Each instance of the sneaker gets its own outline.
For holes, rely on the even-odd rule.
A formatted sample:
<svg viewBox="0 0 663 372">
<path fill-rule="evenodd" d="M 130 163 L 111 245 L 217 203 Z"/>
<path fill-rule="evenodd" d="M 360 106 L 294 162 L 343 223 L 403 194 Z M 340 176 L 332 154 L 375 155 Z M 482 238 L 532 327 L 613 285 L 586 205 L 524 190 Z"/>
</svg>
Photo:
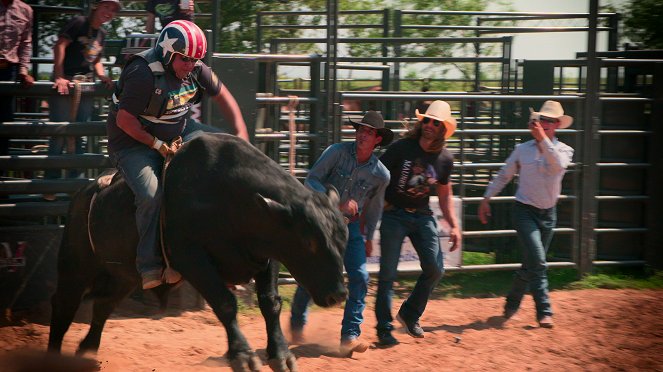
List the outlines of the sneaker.
<svg viewBox="0 0 663 372">
<path fill-rule="evenodd" d="M 300 345 L 304 343 L 303 329 L 301 328 L 291 328 L 291 343 L 293 344 Z"/>
<path fill-rule="evenodd" d="M 554 324 L 552 317 L 548 315 L 545 316 L 538 320 L 540 327 L 545 328 L 553 328 Z"/>
<path fill-rule="evenodd" d="M 182 279 L 182 275 L 171 267 L 166 267 L 163 271 L 162 277 L 162 281 L 165 283 L 175 285 L 181 282 L 183 278 Z"/>
<path fill-rule="evenodd" d="M 406 322 L 400 314 L 400 312 L 399 312 L 396 317 L 396 318 L 405 328 L 408 334 L 413 337 L 418 338 L 424 338 L 424 332 L 417 321 L 411 322 Z"/>
<path fill-rule="evenodd" d="M 162 278 L 162 270 L 153 270 L 142 274 L 142 288 L 145 290 L 154 288 L 159 286 L 163 283 Z"/>
<path fill-rule="evenodd" d="M 352 357 L 353 352 L 364 353 L 369 347 L 368 343 L 363 342 L 355 338 L 356 339 L 341 340 L 340 347 L 340 352 L 341 356 L 346 357 Z"/>
<path fill-rule="evenodd" d="M 399 344 L 399 341 L 392 335 L 391 330 L 378 330 L 378 340 L 377 345 L 380 347 L 389 347 L 394 346 Z"/>
</svg>

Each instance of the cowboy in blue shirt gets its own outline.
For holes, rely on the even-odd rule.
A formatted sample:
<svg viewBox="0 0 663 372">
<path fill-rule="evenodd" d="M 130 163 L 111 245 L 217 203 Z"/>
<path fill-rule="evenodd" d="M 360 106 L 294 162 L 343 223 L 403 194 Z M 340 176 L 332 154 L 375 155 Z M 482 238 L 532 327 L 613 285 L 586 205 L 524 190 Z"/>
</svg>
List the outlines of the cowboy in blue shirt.
<svg viewBox="0 0 663 372">
<path fill-rule="evenodd" d="M 337 143 L 327 148 L 311 169 L 305 183 L 307 187 L 320 192 L 325 192 L 325 185 L 333 185 L 340 194 L 339 208 L 347 219 L 349 235 L 344 258 L 344 263 L 348 278 L 348 295 L 341 330 L 341 355 L 351 356 L 353 352 L 365 352 L 368 348 L 368 344 L 358 340 L 361 331 L 359 326 L 362 322 L 368 283 L 368 273 L 366 267 L 366 257 L 370 256 L 373 247 L 372 242 L 375 229 L 383 209 L 384 193 L 390 179 L 389 172 L 373 153 L 375 146 L 387 146 L 393 138 L 392 130 L 384 127 L 384 121 L 381 115 L 374 111 L 368 111 L 360 122 L 351 122 L 356 130 L 356 138 L 355 142 Z M 303 328 L 306 322 L 306 315 L 310 296 L 302 287 L 298 287 L 292 302 L 291 327 L 294 342 L 301 342 Z M 365 241 L 360 228 L 360 215 L 364 225 Z"/>
</svg>

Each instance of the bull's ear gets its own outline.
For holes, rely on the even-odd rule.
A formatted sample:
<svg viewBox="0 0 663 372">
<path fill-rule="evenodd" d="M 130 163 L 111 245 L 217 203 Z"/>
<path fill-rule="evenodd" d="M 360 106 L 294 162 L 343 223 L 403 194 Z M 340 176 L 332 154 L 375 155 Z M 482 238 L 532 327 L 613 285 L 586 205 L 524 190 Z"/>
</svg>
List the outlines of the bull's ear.
<svg viewBox="0 0 663 372">
<path fill-rule="evenodd" d="M 340 197 L 338 192 L 336 188 L 332 185 L 330 184 L 326 184 L 328 185 L 325 185 L 327 190 L 326 193 L 329 198 L 330 198 L 332 205 L 338 205 L 340 201 Z"/>
<path fill-rule="evenodd" d="M 278 215 L 284 217 L 290 214 L 289 208 L 278 202 L 272 199 L 265 197 L 258 193 L 255 196 L 256 202 L 270 213 Z"/>
</svg>

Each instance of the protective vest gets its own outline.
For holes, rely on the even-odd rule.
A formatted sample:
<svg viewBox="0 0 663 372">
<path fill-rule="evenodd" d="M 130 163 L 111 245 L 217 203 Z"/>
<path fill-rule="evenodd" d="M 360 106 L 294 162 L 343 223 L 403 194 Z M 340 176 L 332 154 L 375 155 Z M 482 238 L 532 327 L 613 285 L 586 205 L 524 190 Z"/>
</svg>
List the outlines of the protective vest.
<svg viewBox="0 0 663 372">
<path fill-rule="evenodd" d="M 169 99 L 168 90 L 165 74 L 165 70 L 163 65 L 156 55 L 155 50 L 152 48 L 133 55 L 128 58 L 125 66 L 135 59 L 140 58 L 144 59 L 148 64 L 154 79 L 154 84 L 148 105 L 143 112 L 139 116 L 141 122 L 147 121 L 151 124 L 163 121 L 158 119 L 163 116 L 166 110 Z M 116 86 L 116 90 L 112 97 L 116 110 L 123 88 L 120 80 Z M 198 76 L 201 70 L 200 68 L 194 68 L 191 74 L 194 83 L 198 89 L 204 89 L 198 82 Z M 195 104 L 201 100 L 199 94 Z"/>
</svg>

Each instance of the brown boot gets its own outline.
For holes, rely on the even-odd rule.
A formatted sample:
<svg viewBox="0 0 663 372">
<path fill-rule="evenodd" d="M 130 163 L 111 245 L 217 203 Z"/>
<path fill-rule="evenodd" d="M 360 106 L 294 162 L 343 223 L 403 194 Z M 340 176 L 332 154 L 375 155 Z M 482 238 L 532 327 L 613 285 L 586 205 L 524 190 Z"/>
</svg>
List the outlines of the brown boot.
<svg viewBox="0 0 663 372">
<path fill-rule="evenodd" d="M 541 328 L 553 328 L 554 324 L 553 319 L 552 317 L 547 315 L 548 316 L 545 316 L 538 321 Z"/>
<path fill-rule="evenodd" d="M 340 352 L 341 356 L 350 358 L 354 352 L 363 353 L 369 348 L 369 344 L 364 342 L 357 339 L 352 339 L 348 340 L 342 340 L 340 346 Z"/>
</svg>

